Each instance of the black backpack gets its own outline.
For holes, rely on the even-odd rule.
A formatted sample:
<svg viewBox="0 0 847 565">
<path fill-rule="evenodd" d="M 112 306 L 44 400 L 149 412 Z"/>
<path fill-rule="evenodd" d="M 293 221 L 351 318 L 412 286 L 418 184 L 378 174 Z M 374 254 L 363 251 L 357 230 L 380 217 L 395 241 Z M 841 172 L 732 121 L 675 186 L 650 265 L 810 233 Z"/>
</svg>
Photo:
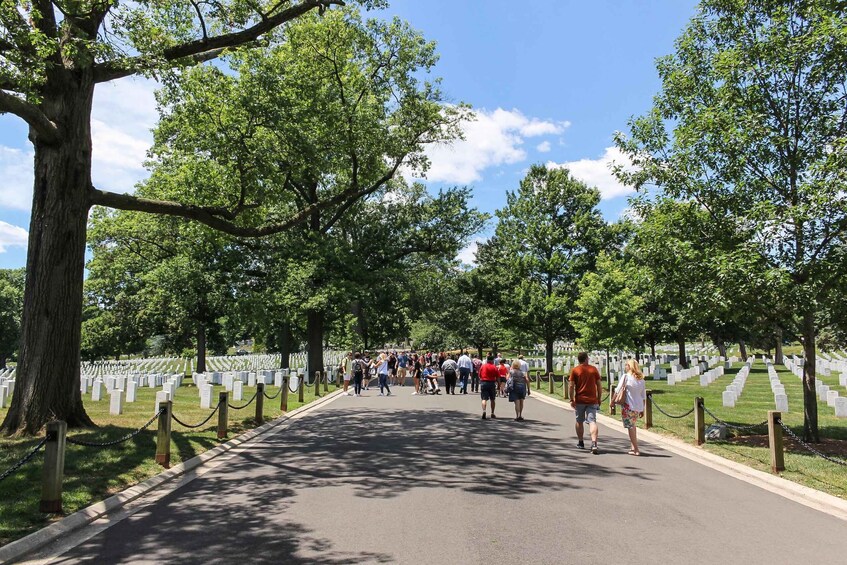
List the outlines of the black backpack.
<svg viewBox="0 0 847 565">
<path fill-rule="evenodd" d="M 364 373 L 361 360 L 355 360 L 354 363 L 354 370 L 353 372 L 355 377 L 363 377 Z"/>
</svg>

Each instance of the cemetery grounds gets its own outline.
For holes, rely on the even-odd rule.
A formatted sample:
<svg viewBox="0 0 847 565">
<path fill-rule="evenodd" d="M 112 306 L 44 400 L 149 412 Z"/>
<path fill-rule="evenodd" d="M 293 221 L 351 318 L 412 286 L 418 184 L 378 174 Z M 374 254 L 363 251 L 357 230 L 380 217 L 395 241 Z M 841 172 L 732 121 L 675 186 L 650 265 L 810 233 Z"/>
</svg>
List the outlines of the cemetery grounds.
<svg viewBox="0 0 847 565">
<path fill-rule="evenodd" d="M 156 422 L 128 441 L 108 448 L 92 448 L 68 444 L 66 451 L 63 502 L 64 515 L 68 515 L 102 500 L 161 472 L 163 468 L 154 461 L 156 450 Z M 43 451 L 31 461 L 0 483 L 0 547 L 64 517 L 39 513 Z M 143 426 L 154 416 L 157 393 L 162 387 L 138 387 L 136 402 L 123 404 L 123 415 L 110 416 L 108 393 L 98 402 L 90 401 L 90 394 L 82 395 L 87 413 L 99 427 L 88 430 L 69 430 L 68 437 L 91 442 L 107 442 L 121 438 Z M 217 446 L 226 440 L 217 440 L 217 417 L 213 417 L 207 424 L 198 429 L 189 429 L 173 421 L 172 426 L 171 465 L 176 465 Z M 173 413 L 186 424 L 193 425 L 203 421 L 213 410 L 223 386 L 213 386 L 212 409 L 200 409 L 198 389 L 186 378 L 177 390 L 173 402 Z M 19 438 L 0 436 L 0 471 L 6 470 L 30 451 L 42 438 Z M 228 440 L 254 427 L 255 404 L 241 410 L 229 409 Z M 298 393 L 288 395 L 289 411 L 315 400 L 314 386 L 306 386 L 304 394 L 304 404 L 298 403 Z M 266 422 L 281 416 L 280 402 L 276 400 L 265 400 L 263 413 Z M 244 401 L 229 401 L 239 406 L 244 404 L 256 393 L 256 387 L 244 386 Z M 179 373 L 184 367 L 181 359 L 161 372 Z M 271 384 L 264 389 L 271 398 L 280 390 Z M 4 418 L 8 408 L 0 408 L 0 418 Z M 330 392 L 336 388 L 330 382 Z"/>
</svg>

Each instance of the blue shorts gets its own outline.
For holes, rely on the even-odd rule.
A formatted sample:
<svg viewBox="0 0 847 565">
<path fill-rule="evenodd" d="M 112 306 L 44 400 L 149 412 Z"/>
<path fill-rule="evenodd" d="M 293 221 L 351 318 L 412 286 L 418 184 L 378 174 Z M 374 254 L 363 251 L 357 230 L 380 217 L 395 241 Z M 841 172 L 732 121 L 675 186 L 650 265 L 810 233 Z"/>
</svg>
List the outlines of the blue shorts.
<svg viewBox="0 0 847 565">
<path fill-rule="evenodd" d="M 493 381 L 483 381 L 480 385 L 481 398 L 483 401 L 490 400 L 494 400 L 497 395 L 497 383 Z"/>
<path fill-rule="evenodd" d="M 594 404 L 575 404 L 576 418 L 576 423 L 582 423 L 586 421 L 590 423 L 596 423 L 596 415 L 600 405 Z"/>
</svg>

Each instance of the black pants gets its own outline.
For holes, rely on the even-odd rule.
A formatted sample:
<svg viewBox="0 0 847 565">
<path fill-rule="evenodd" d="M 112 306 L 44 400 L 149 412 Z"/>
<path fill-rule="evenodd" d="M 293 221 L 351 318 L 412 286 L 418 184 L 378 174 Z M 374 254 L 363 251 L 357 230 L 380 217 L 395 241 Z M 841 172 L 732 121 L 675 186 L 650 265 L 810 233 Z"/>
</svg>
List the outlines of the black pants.
<svg viewBox="0 0 847 565">
<path fill-rule="evenodd" d="M 451 370 L 444 371 L 445 386 L 447 394 L 455 394 L 455 390 L 457 382 L 457 376 L 455 371 Z"/>
<path fill-rule="evenodd" d="M 479 374 L 478 372 L 473 372 L 471 376 L 471 392 L 479 392 L 480 381 Z"/>
<path fill-rule="evenodd" d="M 363 375 L 355 375 L 354 373 L 354 390 L 355 394 L 360 394 L 362 390 Z"/>
</svg>

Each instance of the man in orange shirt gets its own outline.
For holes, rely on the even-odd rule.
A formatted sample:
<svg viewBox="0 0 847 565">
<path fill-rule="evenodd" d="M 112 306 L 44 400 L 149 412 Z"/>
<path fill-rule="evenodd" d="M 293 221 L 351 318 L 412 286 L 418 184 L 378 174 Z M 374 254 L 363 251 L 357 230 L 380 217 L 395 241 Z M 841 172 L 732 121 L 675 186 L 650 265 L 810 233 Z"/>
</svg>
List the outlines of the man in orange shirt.
<svg viewBox="0 0 847 565">
<path fill-rule="evenodd" d="M 596 455 L 598 451 L 597 445 L 598 431 L 596 420 L 596 414 L 600 404 L 602 395 L 602 387 L 600 374 L 596 367 L 588 364 L 588 353 L 580 352 L 578 356 L 579 365 L 573 368 L 569 376 L 569 390 L 571 401 L 571 405 L 576 411 L 576 423 L 575 427 L 578 440 L 577 448 L 584 449 L 584 422 L 588 421 L 592 443 L 591 452 Z"/>
</svg>

